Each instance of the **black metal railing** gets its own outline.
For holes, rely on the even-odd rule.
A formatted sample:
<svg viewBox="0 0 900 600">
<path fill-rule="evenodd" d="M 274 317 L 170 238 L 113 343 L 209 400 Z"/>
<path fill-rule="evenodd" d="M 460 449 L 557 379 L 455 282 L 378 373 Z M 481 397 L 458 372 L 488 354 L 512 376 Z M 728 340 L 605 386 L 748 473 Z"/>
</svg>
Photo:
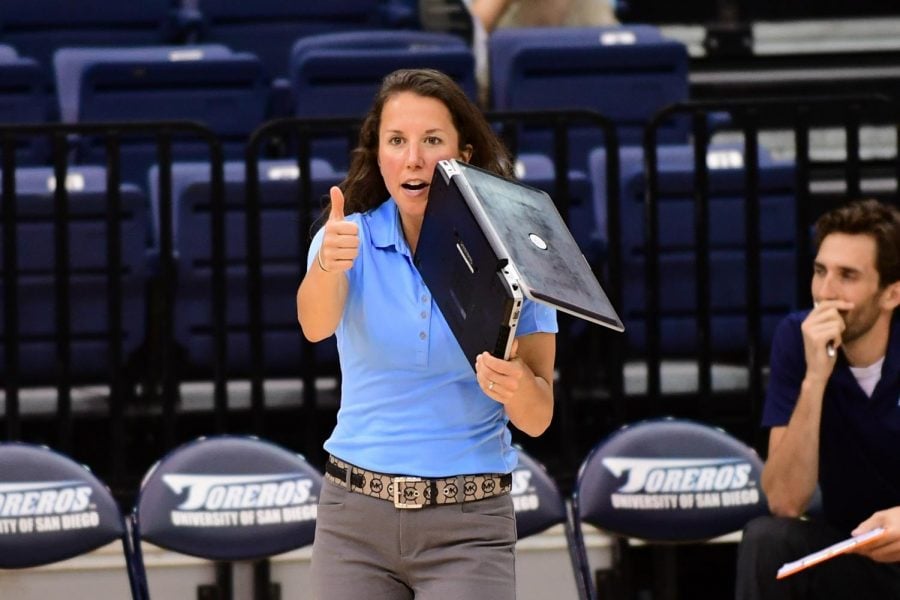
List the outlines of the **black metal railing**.
<svg viewBox="0 0 900 600">
<path fill-rule="evenodd" d="M 111 482 L 125 480 L 125 458 L 129 450 L 125 437 L 127 404 L 137 396 L 140 383 L 147 398 L 161 395 L 153 365 L 169 365 L 166 359 L 171 335 L 158 335 L 158 331 L 171 332 L 171 298 L 173 293 L 174 267 L 171 257 L 172 240 L 170 171 L 173 157 L 172 146 L 186 139 L 206 145 L 214 177 L 221 181 L 222 150 L 220 141 L 204 126 L 186 122 L 12 125 L 0 126 L 0 146 L 2 150 L 2 193 L 0 197 L 3 243 L 3 389 L 5 396 L 5 439 L 16 440 L 24 438 L 20 392 L 24 384 L 53 386 L 56 407 L 52 418 L 56 431 L 52 440 L 45 431 L 37 436 L 64 452 L 84 457 L 74 439 L 73 388 L 87 384 L 105 386 L 108 390 L 108 420 L 102 427 L 109 435 L 94 431 L 86 433 L 106 447 L 91 458 L 108 457 Z M 18 240 L 20 227 L 27 227 L 35 218 L 31 207 L 18 204 L 15 146 L 21 139 L 47 139 L 52 149 L 52 257 L 52 302 L 53 308 L 51 335 L 54 350 L 52 364 L 40 366 L 28 365 L 30 371 L 40 370 L 44 374 L 22 379 L 20 277 L 21 248 Z M 70 196 L 78 190 L 69 190 L 67 174 L 82 165 L 71 165 L 75 145 L 84 138 L 100 139 L 106 146 L 103 234 L 105 241 L 105 304 L 96 310 L 105 310 L 108 327 L 101 342 L 108 358 L 104 373 L 79 373 L 75 367 L 78 358 L 74 344 L 71 305 L 79 300 L 73 288 L 72 245 L 81 242 L 70 235 L 72 225 L 85 218 Z M 162 302 L 148 304 L 147 345 L 141 353 L 140 372 L 136 376 L 122 345 L 125 311 L 122 216 L 126 212 L 122 205 L 121 148 L 124 139 L 131 143 L 140 140 L 155 147 L 160 170 L 159 225 L 162 237 L 158 275 L 146 279 L 147 289 L 160 286 Z M 162 371 L 167 392 L 161 393 L 166 422 L 174 426 L 175 402 L 170 373 Z M 25 248 L 24 253 L 36 252 L 35 248 Z"/>
<path fill-rule="evenodd" d="M 684 102 L 666 108 L 655 115 L 645 132 L 644 145 L 646 187 L 644 232 L 646 265 L 644 276 L 647 336 L 646 357 L 648 373 L 647 392 L 651 414 L 662 412 L 665 393 L 661 384 L 662 360 L 660 244 L 660 200 L 663 193 L 659 187 L 660 166 L 656 132 L 661 123 L 677 115 L 687 115 L 692 119 L 694 240 L 696 309 L 698 378 L 696 396 L 707 409 L 714 392 L 712 384 L 712 363 L 716 357 L 712 343 L 710 251 L 710 173 L 705 159 L 713 138 L 708 122 L 712 115 L 729 114 L 730 127 L 743 137 L 744 186 L 743 196 L 747 347 L 745 364 L 749 370 L 747 423 L 755 431 L 761 408 L 767 351 L 761 336 L 761 290 L 770 285 L 796 286 L 796 308 L 809 305 L 809 276 L 811 269 L 810 226 L 817 216 L 836 203 L 858 197 L 862 190 L 861 183 L 867 171 L 884 167 L 883 161 L 865 161 L 860 155 L 860 129 L 869 121 L 898 123 L 895 104 L 887 98 L 876 96 L 832 96 L 812 98 L 782 98 L 769 100 Z M 794 146 L 796 282 L 766 282 L 761 275 L 759 133 L 774 127 L 783 128 L 785 112 L 793 112 L 792 126 Z M 811 156 L 810 134 L 815 128 L 839 125 L 846 134 L 846 158 L 835 161 L 816 160 Z M 845 183 L 842 198 L 817 197 L 812 190 L 816 180 L 840 175 Z M 892 169 L 896 180 L 900 182 L 900 162 L 895 157 Z M 716 223 L 716 227 L 728 227 L 727 223 Z"/>
</svg>

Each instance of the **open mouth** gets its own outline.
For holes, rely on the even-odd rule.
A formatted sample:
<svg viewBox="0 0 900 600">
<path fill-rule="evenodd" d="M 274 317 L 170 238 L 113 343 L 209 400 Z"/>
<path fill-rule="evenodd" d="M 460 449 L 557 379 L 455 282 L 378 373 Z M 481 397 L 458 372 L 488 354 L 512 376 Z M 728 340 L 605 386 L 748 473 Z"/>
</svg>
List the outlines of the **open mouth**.
<svg viewBox="0 0 900 600">
<path fill-rule="evenodd" d="M 428 187 L 428 183 L 424 182 L 420 182 L 416 183 L 405 183 L 401 184 L 402 188 L 412 191 L 418 191 L 424 189 Z"/>
</svg>

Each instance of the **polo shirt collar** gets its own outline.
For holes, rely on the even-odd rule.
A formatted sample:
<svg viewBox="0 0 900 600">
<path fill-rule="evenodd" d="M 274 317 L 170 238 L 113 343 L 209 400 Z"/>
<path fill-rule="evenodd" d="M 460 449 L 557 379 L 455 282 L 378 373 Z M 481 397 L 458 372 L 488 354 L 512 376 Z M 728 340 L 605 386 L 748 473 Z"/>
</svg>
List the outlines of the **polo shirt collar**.
<svg viewBox="0 0 900 600">
<path fill-rule="evenodd" d="M 374 247 L 381 249 L 393 249 L 406 255 L 410 254 L 409 247 L 403 235 L 398 209 L 393 198 L 390 198 L 368 213 L 369 229 L 371 242 Z"/>
</svg>

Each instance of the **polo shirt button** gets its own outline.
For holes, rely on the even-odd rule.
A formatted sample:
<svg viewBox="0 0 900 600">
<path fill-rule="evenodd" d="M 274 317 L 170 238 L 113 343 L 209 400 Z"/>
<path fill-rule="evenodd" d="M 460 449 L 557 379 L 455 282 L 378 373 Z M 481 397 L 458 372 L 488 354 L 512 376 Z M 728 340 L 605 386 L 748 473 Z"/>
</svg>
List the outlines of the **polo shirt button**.
<svg viewBox="0 0 900 600">
<path fill-rule="evenodd" d="M 422 311 L 420 314 L 420 316 L 422 319 L 426 319 L 427 317 L 427 313 L 426 311 Z"/>
<path fill-rule="evenodd" d="M 428 301 L 428 297 L 427 295 L 423 295 L 422 297 L 422 301 L 423 303 L 427 303 Z"/>
<path fill-rule="evenodd" d="M 425 340 L 427 336 L 427 334 L 423 331 L 421 332 L 420 332 L 419 336 L 421 340 Z"/>
</svg>

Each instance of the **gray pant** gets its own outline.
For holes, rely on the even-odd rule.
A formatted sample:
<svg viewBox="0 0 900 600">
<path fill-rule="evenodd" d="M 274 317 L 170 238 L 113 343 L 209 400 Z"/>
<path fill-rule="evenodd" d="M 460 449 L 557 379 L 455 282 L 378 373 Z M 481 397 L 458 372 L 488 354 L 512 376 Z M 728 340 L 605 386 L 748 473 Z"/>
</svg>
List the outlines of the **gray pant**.
<svg viewBox="0 0 900 600">
<path fill-rule="evenodd" d="M 515 600 L 515 555 L 516 529 L 512 500 L 508 494 L 479 501 L 414 509 L 397 509 L 389 502 L 349 491 L 326 481 L 323 485 L 319 503 L 311 570 L 314 599 L 320 600 L 411 600 L 469 600 L 474 599 Z"/>
</svg>

